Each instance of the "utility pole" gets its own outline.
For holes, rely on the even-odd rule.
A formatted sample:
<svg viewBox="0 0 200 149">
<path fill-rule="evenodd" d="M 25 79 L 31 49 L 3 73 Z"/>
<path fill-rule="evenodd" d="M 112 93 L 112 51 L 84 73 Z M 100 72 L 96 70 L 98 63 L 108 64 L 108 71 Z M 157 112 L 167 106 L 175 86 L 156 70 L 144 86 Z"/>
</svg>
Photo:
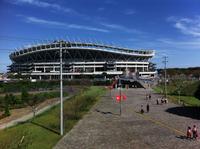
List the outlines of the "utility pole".
<svg viewBox="0 0 200 149">
<path fill-rule="evenodd" d="M 63 67 L 62 69 L 63 64 L 62 57 L 62 42 L 60 42 L 60 134 L 62 137 L 63 133 L 63 73 L 62 75 L 63 71 L 62 73 L 63 69 L 62 71 Z"/>
<path fill-rule="evenodd" d="M 167 98 L 167 73 L 166 66 L 168 61 L 167 60 L 167 56 L 162 57 L 165 59 L 163 60 L 164 66 L 164 71 L 165 69 L 164 74 L 164 86 L 165 84 L 164 90 L 165 94 L 165 98 Z"/>
<path fill-rule="evenodd" d="M 121 79 L 119 77 L 119 88 L 120 86 L 119 90 L 120 102 L 120 117 L 121 115 L 121 99 L 122 101 L 121 97 L 122 99 L 121 90 L 122 84 L 121 83 Z"/>
</svg>

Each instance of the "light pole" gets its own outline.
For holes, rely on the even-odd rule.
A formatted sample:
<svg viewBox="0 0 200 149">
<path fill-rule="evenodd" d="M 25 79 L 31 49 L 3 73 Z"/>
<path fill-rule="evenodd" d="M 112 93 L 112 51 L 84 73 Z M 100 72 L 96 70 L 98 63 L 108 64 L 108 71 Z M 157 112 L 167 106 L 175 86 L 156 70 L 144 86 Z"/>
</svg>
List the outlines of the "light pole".
<svg viewBox="0 0 200 149">
<path fill-rule="evenodd" d="M 62 72 L 63 74 L 62 70 L 63 72 L 62 67 L 63 63 L 62 58 L 62 42 L 60 42 L 60 134 L 62 137 L 63 133 L 63 75 Z"/>
<path fill-rule="evenodd" d="M 164 70 L 165 68 L 164 75 L 164 83 L 165 89 L 164 87 L 165 91 L 165 98 L 167 98 L 167 71 L 166 66 L 168 61 L 167 60 L 167 56 L 164 56 L 164 62 L 163 60 L 164 66 Z"/>
<path fill-rule="evenodd" d="M 121 88 L 122 84 L 121 86 L 121 80 L 119 78 L 119 88 L 120 86 L 119 90 L 120 102 L 120 117 L 121 115 L 121 97 L 122 99 L 121 94 Z"/>
</svg>

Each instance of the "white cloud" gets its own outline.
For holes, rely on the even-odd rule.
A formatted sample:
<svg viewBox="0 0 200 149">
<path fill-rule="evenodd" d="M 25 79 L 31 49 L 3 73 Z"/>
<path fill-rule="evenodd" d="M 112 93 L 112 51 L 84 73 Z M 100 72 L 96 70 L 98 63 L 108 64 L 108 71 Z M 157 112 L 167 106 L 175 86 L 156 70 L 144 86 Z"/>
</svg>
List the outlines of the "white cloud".
<svg viewBox="0 0 200 149">
<path fill-rule="evenodd" d="M 124 11 L 124 14 L 127 15 L 132 15 L 136 13 L 135 11 L 131 9 L 128 9 Z"/>
<path fill-rule="evenodd" d="M 100 7 L 96 9 L 99 11 L 104 11 L 106 9 L 104 7 Z"/>
<path fill-rule="evenodd" d="M 108 28 L 116 30 L 120 30 L 127 33 L 134 33 L 139 34 L 144 33 L 140 31 L 135 29 L 130 28 L 117 24 L 102 23 L 100 24 Z"/>
<path fill-rule="evenodd" d="M 11 4 L 22 5 L 30 5 L 42 8 L 50 8 L 50 9 L 64 12 L 73 14 L 85 17 L 86 18 L 87 18 L 86 16 L 78 12 L 71 8 L 67 8 L 60 5 L 56 3 L 50 3 L 45 1 L 39 0 L 10 0 L 9 2 L 13 3 Z"/>
<path fill-rule="evenodd" d="M 36 6 L 40 7 L 44 7 L 45 8 L 50 7 L 56 9 L 61 9 L 61 6 L 57 4 L 45 2 L 40 0 L 11 0 L 10 2 L 14 3 L 15 4 L 27 4 Z"/>
<path fill-rule="evenodd" d="M 162 43 L 163 45 L 168 46 L 172 46 L 176 48 L 184 50 L 185 49 L 189 49 L 187 50 L 194 49 L 198 49 L 199 51 L 200 47 L 200 38 L 196 38 L 198 39 L 183 40 L 179 40 L 165 39 L 158 39 L 157 41 Z"/>
<path fill-rule="evenodd" d="M 34 17 L 26 17 L 26 22 L 31 23 L 45 24 L 50 25 L 63 26 L 65 25 L 65 23 L 53 21 L 49 21 L 47 20 L 41 19 Z"/>
<path fill-rule="evenodd" d="M 33 17 L 28 17 L 22 16 L 24 17 L 26 22 L 28 23 L 32 23 L 46 25 L 52 26 L 56 28 L 65 29 L 70 29 L 68 28 L 77 29 L 85 30 L 94 31 L 108 33 L 109 31 L 110 30 L 99 28 L 94 27 L 90 26 L 86 26 L 77 24 L 70 24 L 62 22 L 57 21 L 47 20 L 39 18 Z"/>
<path fill-rule="evenodd" d="M 167 17 L 167 21 L 174 22 L 174 27 L 179 30 L 184 34 L 191 35 L 195 37 L 200 37 L 200 17 L 198 16 L 199 17 L 189 18 L 177 18 L 173 16 L 168 18 Z"/>
</svg>

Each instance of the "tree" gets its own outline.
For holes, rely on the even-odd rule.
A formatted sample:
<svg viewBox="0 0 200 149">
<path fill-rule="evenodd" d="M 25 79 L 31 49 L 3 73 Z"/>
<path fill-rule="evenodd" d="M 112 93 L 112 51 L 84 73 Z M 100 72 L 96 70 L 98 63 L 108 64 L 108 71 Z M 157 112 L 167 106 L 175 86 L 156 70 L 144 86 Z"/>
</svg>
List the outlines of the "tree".
<svg viewBox="0 0 200 149">
<path fill-rule="evenodd" d="M 17 103 L 15 96 L 12 94 L 7 95 L 9 96 L 9 104 L 14 105 Z"/>
<path fill-rule="evenodd" d="M 199 84 L 197 89 L 195 93 L 195 97 L 199 99 L 200 101 L 200 80 L 199 83 L 197 84 Z"/>
<path fill-rule="evenodd" d="M 7 93 L 4 98 L 4 104 L 5 102 L 4 109 L 4 115 L 6 116 L 10 116 L 10 111 L 9 107 L 10 101 L 9 96 Z"/>
<path fill-rule="evenodd" d="M 37 106 L 36 105 L 38 104 L 39 100 L 38 96 L 33 96 L 31 97 L 30 95 L 25 88 L 24 88 L 21 93 L 21 100 L 27 104 L 27 105 L 31 107 L 33 114 L 33 116 L 34 118 L 37 110 Z"/>
<path fill-rule="evenodd" d="M 30 96 L 26 88 L 23 88 L 21 94 L 21 100 L 26 103 L 30 100 Z"/>
</svg>

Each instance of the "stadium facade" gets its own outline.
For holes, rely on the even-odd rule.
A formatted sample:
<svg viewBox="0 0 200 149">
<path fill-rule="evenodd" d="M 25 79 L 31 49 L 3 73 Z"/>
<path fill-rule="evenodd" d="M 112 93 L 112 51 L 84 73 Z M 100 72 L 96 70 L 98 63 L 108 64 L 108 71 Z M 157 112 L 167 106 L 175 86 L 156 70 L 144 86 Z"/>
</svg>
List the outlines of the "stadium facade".
<svg viewBox="0 0 200 149">
<path fill-rule="evenodd" d="M 141 77 L 145 78 L 154 77 L 156 73 L 152 66 L 150 60 L 155 54 L 154 50 L 136 50 L 101 44 L 77 42 L 58 40 L 60 41 L 54 41 L 49 43 L 34 45 L 30 47 L 24 48 L 11 53 L 10 56 L 12 63 L 9 67 L 9 71 L 12 73 L 17 73 L 22 75 L 30 79 L 37 79 L 41 80 L 46 79 L 59 79 L 60 71 L 60 49 L 62 50 L 63 64 L 63 79 L 69 79 L 85 77 L 104 77 L 111 78 L 122 75 L 131 76 L 137 74 Z"/>
</svg>

